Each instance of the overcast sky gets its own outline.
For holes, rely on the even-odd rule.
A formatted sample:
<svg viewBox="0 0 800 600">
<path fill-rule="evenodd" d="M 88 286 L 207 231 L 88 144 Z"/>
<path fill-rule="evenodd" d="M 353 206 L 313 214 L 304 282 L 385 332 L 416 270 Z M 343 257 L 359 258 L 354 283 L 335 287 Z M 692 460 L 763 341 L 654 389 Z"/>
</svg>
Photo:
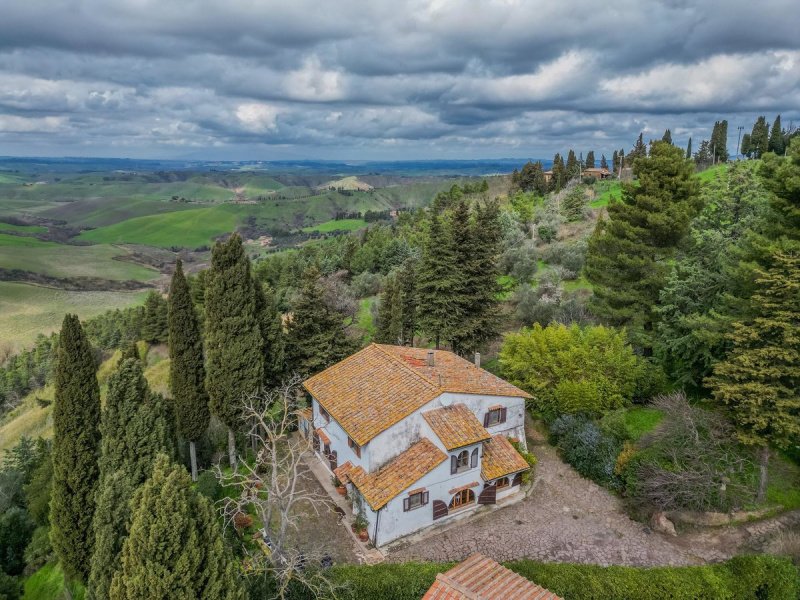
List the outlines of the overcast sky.
<svg viewBox="0 0 800 600">
<path fill-rule="evenodd" d="M 677 144 L 708 137 L 715 119 L 729 119 L 731 153 L 735 150 L 738 124 L 749 128 L 758 114 L 800 122 L 800 0 L 618 0 L 607 3 L 566 0 L 381 1 L 375 0 L 4 0 L 0 17 L 0 154 L 235 159 L 327 158 L 336 159 L 374 159 L 546 157 L 569 148 L 609 153 L 615 148 L 629 148 L 641 130 L 647 138 L 659 138 L 668 126 Z"/>
</svg>

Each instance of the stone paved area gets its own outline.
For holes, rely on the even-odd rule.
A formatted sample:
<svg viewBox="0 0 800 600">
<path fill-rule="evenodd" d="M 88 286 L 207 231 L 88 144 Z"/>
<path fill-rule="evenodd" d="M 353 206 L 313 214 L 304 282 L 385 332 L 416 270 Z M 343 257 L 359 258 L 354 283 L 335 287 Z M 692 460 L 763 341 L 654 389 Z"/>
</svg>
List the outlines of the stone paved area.
<svg viewBox="0 0 800 600">
<path fill-rule="evenodd" d="M 527 498 L 523 501 L 466 522 L 454 523 L 420 539 L 389 547 L 386 560 L 396 562 L 411 560 L 460 561 L 477 550 L 499 561 L 529 558 L 549 562 L 567 562 L 647 566 L 701 564 L 708 561 L 724 560 L 738 551 L 753 550 L 753 541 L 764 534 L 790 526 L 800 520 L 800 511 L 755 524 L 688 533 L 675 538 L 652 532 L 646 526 L 627 517 L 618 498 L 603 488 L 579 475 L 559 458 L 555 449 L 547 444 L 541 436 L 529 427 L 529 447 L 538 458 L 535 480 Z"/>
</svg>

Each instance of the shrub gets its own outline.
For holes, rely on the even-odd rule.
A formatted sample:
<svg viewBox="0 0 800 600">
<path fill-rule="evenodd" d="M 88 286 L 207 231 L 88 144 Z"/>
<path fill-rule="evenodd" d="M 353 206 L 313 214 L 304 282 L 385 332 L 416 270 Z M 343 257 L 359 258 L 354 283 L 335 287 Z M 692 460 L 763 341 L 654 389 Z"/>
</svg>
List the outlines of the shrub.
<svg viewBox="0 0 800 600">
<path fill-rule="evenodd" d="M 0 516 L 0 557 L 2 557 L 1 568 L 9 575 L 20 575 L 25 567 L 24 552 L 31 539 L 35 527 L 35 523 L 24 509 L 17 507 L 12 507 Z"/>
<path fill-rule="evenodd" d="M 362 298 L 376 295 L 380 292 L 382 281 L 381 275 L 369 272 L 364 272 L 353 277 L 351 284 L 351 288 L 355 297 Z"/>
<path fill-rule="evenodd" d="M 208 498 L 214 503 L 222 498 L 222 489 L 216 476 L 210 471 L 202 471 L 198 476 L 196 487 L 197 491 Z"/>
<path fill-rule="evenodd" d="M 254 520 L 252 516 L 246 513 L 240 511 L 235 514 L 233 520 L 234 527 L 237 531 L 241 531 L 248 528 L 252 525 Z"/>
<path fill-rule="evenodd" d="M 551 324 L 546 327 L 537 324 L 506 336 L 499 358 L 503 374 L 514 384 L 530 392 L 534 397 L 534 408 L 550 420 L 563 413 L 601 414 L 629 404 L 637 389 L 639 379 L 642 375 L 644 360 L 634 354 L 626 339 L 625 332 L 610 327 Z"/>
<path fill-rule="evenodd" d="M 23 589 L 22 581 L 18 578 L 7 575 L 0 569 L 0 600 L 17 600 L 22 597 Z"/>
<path fill-rule="evenodd" d="M 537 271 L 537 254 L 535 249 L 528 241 L 519 246 L 506 250 L 501 257 L 500 263 L 500 267 L 503 272 L 509 274 L 521 282 L 527 282 L 531 280 Z"/>
<path fill-rule="evenodd" d="M 36 528 L 30 541 L 24 552 L 24 558 L 26 565 L 26 572 L 32 572 L 37 570 L 46 564 L 53 556 L 52 546 L 50 542 L 49 532 L 49 528 L 45 526 L 41 526 Z"/>
<path fill-rule="evenodd" d="M 620 487 L 620 480 L 615 473 L 616 460 L 621 448 L 621 444 L 618 440 L 602 431 L 599 426 L 587 417 L 580 415 L 563 415 L 551 423 L 550 430 L 553 440 L 567 462 L 571 465 L 582 475 L 608 487 L 616 488 Z"/>
<path fill-rule="evenodd" d="M 542 259 L 549 264 L 560 265 L 566 270 L 577 275 L 583 267 L 585 260 L 587 245 L 586 240 L 578 240 L 580 241 L 570 243 L 564 242 L 556 242 L 545 247 L 542 252 Z"/>
</svg>

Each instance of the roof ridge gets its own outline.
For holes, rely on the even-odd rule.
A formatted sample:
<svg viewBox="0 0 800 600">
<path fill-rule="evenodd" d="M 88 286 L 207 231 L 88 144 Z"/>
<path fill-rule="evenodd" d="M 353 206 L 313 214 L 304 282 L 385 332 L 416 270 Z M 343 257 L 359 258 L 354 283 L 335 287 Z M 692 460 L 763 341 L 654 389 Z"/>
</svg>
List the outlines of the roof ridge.
<svg viewBox="0 0 800 600">
<path fill-rule="evenodd" d="M 428 383 L 441 392 L 446 391 L 444 387 L 436 383 L 408 365 L 401 359 L 383 348 L 382 345 L 372 342 L 371 345 L 373 345 L 391 360 L 422 380 Z"/>
</svg>

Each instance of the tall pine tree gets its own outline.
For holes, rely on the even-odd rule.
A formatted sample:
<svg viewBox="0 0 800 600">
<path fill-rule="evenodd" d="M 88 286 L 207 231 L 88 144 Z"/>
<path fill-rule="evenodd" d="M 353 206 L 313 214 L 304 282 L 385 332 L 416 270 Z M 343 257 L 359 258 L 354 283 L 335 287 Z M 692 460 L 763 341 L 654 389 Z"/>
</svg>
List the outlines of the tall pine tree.
<svg viewBox="0 0 800 600">
<path fill-rule="evenodd" d="M 375 338 L 376 342 L 388 344 L 402 344 L 402 304 L 401 291 L 396 275 L 392 273 L 387 277 L 379 299 Z"/>
<path fill-rule="evenodd" d="M 575 155 L 574 150 L 570 149 L 568 153 L 566 164 L 566 180 L 570 180 L 579 176 L 580 172 L 580 166 L 577 160 Z"/>
<path fill-rule="evenodd" d="M 149 343 L 154 344 L 163 343 L 167 341 L 168 337 L 168 307 L 166 302 L 159 292 L 152 291 L 148 295 L 145 301 L 141 334 L 143 339 Z"/>
<path fill-rule="evenodd" d="M 587 153 L 585 161 L 585 168 L 587 169 L 596 167 L 595 166 L 595 159 L 594 152 L 595 151 L 591 150 L 587 152 Z"/>
<path fill-rule="evenodd" d="M 633 173 L 638 177 L 638 185 L 624 185 L 622 201 L 608 206 L 609 219 L 599 222 L 589 241 L 586 264 L 586 275 L 594 285 L 592 308 L 596 315 L 611 324 L 628 327 L 633 342 L 648 353 L 653 345 L 654 308 L 668 271 L 669 263 L 676 246 L 688 229 L 690 220 L 699 207 L 698 186 L 692 165 L 684 159 L 682 150 L 661 141 L 652 145 L 650 157 L 636 160 Z"/>
<path fill-rule="evenodd" d="M 206 320 L 205 333 L 206 385 L 212 410 L 228 428 L 229 448 L 229 461 L 232 467 L 236 466 L 235 430 L 240 426 L 242 401 L 250 394 L 257 393 L 263 385 L 264 375 L 263 341 L 257 311 L 254 288 L 249 261 L 245 253 L 240 235 L 234 234 L 226 241 L 215 244 L 212 253 L 211 269 L 206 278 L 205 312 Z"/>
<path fill-rule="evenodd" d="M 765 153 L 768 151 L 769 141 L 769 130 L 765 116 L 759 116 L 754 124 L 750 135 L 748 147 L 754 158 L 758 159 Z"/>
<path fill-rule="evenodd" d="M 729 155 L 727 149 L 727 140 L 728 124 L 727 120 L 724 120 L 715 122 L 712 132 L 710 143 L 714 163 L 727 162 Z"/>
<path fill-rule="evenodd" d="M 77 316 L 68 314 L 64 319 L 59 339 L 55 377 L 55 396 L 53 408 L 54 437 L 52 454 L 53 466 L 53 479 L 50 509 L 50 535 L 53 548 L 67 577 L 87 581 L 95 538 L 92 525 L 99 472 L 98 463 L 100 408 L 100 395 L 96 375 L 97 367 L 92 350 Z"/>
<path fill-rule="evenodd" d="M 600 168 L 603 169 L 608 169 L 608 163 L 606 158 L 604 154 L 602 154 L 601 157 L 600 164 Z"/>
<path fill-rule="evenodd" d="M 354 349 L 354 343 L 346 333 L 344 315 L 328 306 L 324 299 L 323 290 L 319 281 L 320 274 L 316 267 L 309 267 L 304 274 L 302 287 L 296 300 L 293 304 L 286 339 L 286 361 L 293 371 L 304 377 L 315 374 L 348 356 Z"/>
<path fill-rule="evenodd" d="M 783 155 L 785 150 L 784 133 L 781 126 L 781 117 L 779 114 L 775 119 L 773 123 L 768 142 L 768 150 L 778 155 Z"/>
<path fill-rule="evenodd" d="M 102 439 L 100 463 L 100 478 L 94 522 L 95 546 L 91 561 L 89 588 L 91 597 L 97 599 L 108 598 L 112 578 L 118 566 L 118 560 L 130 515 L 130 502 L 137 487 L 145 482 L 158 455 L 164 453 L 173 454 L 171 429 L 162 397 L 151 392 L 144 378 L 140 361 L 128 358 L 109 379 L 107 399 L 101 422 Z"/>
<path fill-rule="evenodd" d="M 205 385 L 205 373 L 203 353 L 203 344 L 198 317 L 195 311 L 189 286 L 183 272 L 182 263 L 179 259 L 172 277 L 169 298 L 169 329 L 170 385 L 178 435 L 189 442 L 191 470 L 193 482 L 197 480 L 196 440 L 201 437 L 209 425 L 210 413 Z"/>
<path fill-rule="evenodd" d="M 256 307 L 263 344 L 262 352 L 264 359 L 264 389 L 273 389 L 280 384 L 285 375 L 285 341 L 283 331 L 283 320 L 272 291 L 268 285 L 264 285 L 256 280 L 254 286 Z"/>
<path fill-rule="evenodd" d="M 172 464 L 166 456 L 160 456 L 156 463 L 151 477 L 137 492 L 132 504 L 134 508 L 128 535 L 124 542 L 118 568 L 112 579 L 110 596 L 116 600 L 138 600 L 145 598 L 164 600 L 175 598 L 206 598 L 218 600 L 244 600 L 246 596 L 237 572 L 236 562 L 225 544 L 216 514 L 209 500 L 192 489 L 190 477 L 182 467 Z"/>
<path fill-rule="evenodd" d="M 692 139 L 693 138 L 689 137 L 687 145 L 686 153 L 685 157 L 687 160 L 692 158 Z"/>
<path fill-rule="evenodd" d="M 730 338 L 732 350 L 725 360 L 717 364 L 708 383 L 714 398 L 728 406 L 742 442 L 760 447 L 760 476 L 758 500 L 764 502 L 766 495 L 770 443 L 784 449 L 797 442 L 800 436 L 800 254 L 796 246 L 790 253 L 780 251 L 775 254 L 772 267 L 757 280 L 757 290 L 751 299 L 759 315 L 748 321 L 735 323 Z"/>
<path fill-rule="evenodd" d="M 663 141 L 669 144 L 672 144 L 672 140 L 671 131 L 670 129 L 666 129 L 662 137 L 662 141 Z"/>
</svg>

